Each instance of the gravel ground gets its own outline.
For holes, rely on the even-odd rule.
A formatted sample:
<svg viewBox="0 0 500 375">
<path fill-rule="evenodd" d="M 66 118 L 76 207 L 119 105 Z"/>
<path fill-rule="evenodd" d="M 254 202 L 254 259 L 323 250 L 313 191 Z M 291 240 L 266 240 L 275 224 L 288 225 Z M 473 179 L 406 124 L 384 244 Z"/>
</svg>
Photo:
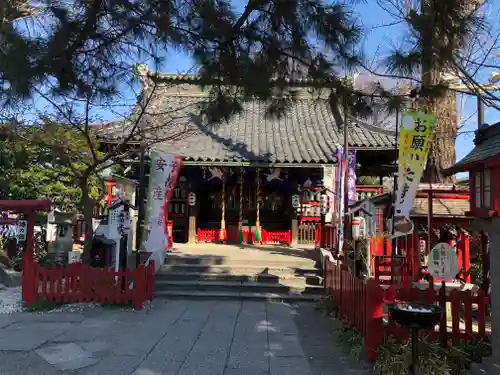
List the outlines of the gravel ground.
<svg viewBox="0 0 500 375">
<path fill-rule="evenodd" d="M 10 314 L 23 311 L 23 308 L 21 298 L 21 287 L 7 288 L 0 284 L 0 315 L 6 314 Z"/>
<path fill-rule="evenodd" d="M 7 288 L 0 283 L 0 315 L 8 315 L 25 311 L 21 297 L 21 287 L 17 287 Z M 48 311 L 38 312 L 34 313 L 40 314 L 44 314 L 62 312 L 81 312 L 85 309 L 99 306 L 98 304 L 90 303 L 78 303 L 74 304 L 68 304 Z"/>
</svg>

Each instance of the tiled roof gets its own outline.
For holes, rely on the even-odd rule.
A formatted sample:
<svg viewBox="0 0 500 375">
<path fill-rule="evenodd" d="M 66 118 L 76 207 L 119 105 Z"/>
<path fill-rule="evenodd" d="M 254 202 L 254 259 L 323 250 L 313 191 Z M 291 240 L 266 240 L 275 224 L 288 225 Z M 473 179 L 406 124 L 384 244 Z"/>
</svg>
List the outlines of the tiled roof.
<svg viewBox="0 0 500 375">
<path fill-rule="evenodd" d="M 449 184 L 436 184 L 420 183 L 418 189 L 417 196 L 414 200 L 410 213 L 412 217 L 427 217 L 429 212 L 428 197 L 424 195 L 429 191 L 435 190 L 435 194 L 445 194 L 440 198 L 433 198 L 432 203 L 432 208 L 433 216 L 442 218 L 447 217 L 467 217 L 466 213 L 470 210 L 470 201 L 466 199 L 456 199 L 453 197 L 447 197 L 446 194 L 464 197 L 468 197 L 468 189 L 461 188 L 455 185 Z M 392 200 L 390 192 L 382 195 L 369 198 L 375 205 L 392 205 Z"/>
<path fill-rule="evenodd" d="M 467 155 L 452 167 L 448 169 L 448 173 L 455 173 L 467 170 L 472 166 L 494 157 L 500 156 L 500 122 L 476 131 L 475 146 L 473 150 Z"/>
<path fill-rule="evenodd" d="M 242 103 L 242 111 L 229 119 L 213 126 L 207 125 L 201 113 L 201 107 L 209 98 L 201 92 L 195 92 L 182 81 L 183 88 L 173 89 L 157 89 L 154 96 L 150 101 L 148 113 L 143 116 L 144 126 L 156 128 L 146 137 L 161 140 L 158 148 L 184 156 L 186 160 L 199 161 L 256 161 L 280 163 L 328 163 L 336 161 L 337 146 L 343 144 L 342 124 L 337 123 L 330 109 L 328 101 L 323 99 L 297 99 L 281 118 L 267 115 L 267 103 L 255 100 Z M 376 150 L 393 149 L 395 144 L 394 132 L 387 130 L 352 119 L 349 125 L 349 145 L 354 149 L 372 149 Z M 128 126 L 120 122 L 106 127 L 106 137 L 119 138 L 127 135 Z"/>
<path fill-rule="evenodd" d="M 448 198 L 434 198 L 432 201 L 432 208 L 433 216 L 440 217 L 466 217 L 466 212 L 470 211 L 470 202 L 467 200 Z M 414 201 L 414 207 L 411 212 L 411 216 L 423 216 L 427 217 L 429 211 L 428 208 L 428 198 L 421 198 L 417 197 Z"/>
</svg>

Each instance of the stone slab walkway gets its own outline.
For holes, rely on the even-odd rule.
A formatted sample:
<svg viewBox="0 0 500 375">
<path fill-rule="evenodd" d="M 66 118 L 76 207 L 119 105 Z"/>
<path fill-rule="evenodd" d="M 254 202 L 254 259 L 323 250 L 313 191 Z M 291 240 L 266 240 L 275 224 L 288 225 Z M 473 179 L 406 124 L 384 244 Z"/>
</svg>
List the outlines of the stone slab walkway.
<svg viewBox="0 0 500 375">
<path fill-rule="evenodd" d="M 25 374 L 52 375 L 68 374 L 81 375 L 251 375 L 318 375 L 334 373 L 338 375 L 361 374 L 360 370 L 346 359 L 335 346 L 331 331 L 335 327 L 330 319 L 323 318 L 308 304 L 295 306 L 258 301 L 198 301 L 178 300 L 172 301 L 156 300 L 151 309 L 137 312 L 98 307 L 84 309 L 80 312 L 18 313 L 10 315 L 0 315 L 0 375 L 21 375 Z"/>
</svg>

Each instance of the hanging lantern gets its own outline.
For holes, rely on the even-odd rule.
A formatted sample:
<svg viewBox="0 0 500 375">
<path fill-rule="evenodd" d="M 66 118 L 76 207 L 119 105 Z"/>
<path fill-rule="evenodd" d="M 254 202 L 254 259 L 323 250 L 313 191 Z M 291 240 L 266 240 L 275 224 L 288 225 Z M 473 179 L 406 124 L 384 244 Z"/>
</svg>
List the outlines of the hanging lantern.
<svg viewBox="0 0 500 375">
<path fill-rule="evenodd" d="M 196 202 L 196 194 L 194 192 L 190 192 L 188 195 L 188 203 L 190 207 L 195 206 Z"/>
</svg>

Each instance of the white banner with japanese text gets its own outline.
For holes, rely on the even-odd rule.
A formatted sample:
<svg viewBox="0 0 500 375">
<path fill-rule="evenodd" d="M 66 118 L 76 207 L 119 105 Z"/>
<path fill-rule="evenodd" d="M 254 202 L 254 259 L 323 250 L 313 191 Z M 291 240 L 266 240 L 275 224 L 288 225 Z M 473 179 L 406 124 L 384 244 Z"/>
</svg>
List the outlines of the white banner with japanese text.
<svg viewBox="0 0 500 375">
<path fill-rule="evenodd" d="M 393 237 L 403 236 L 413 232 L 414 226 L 409 216 L 414 205 L 414 201 L 418 187 L 427 163 L 428 155 L 432 137 L 435 126 L 435 119 L 434 115 L 415 111 L 409 111 L 402 114 L 402 122 L 400 128 L 398 164 L 398 178 L 394 218 L 394 232 Z"/>
<path fill-rule="evenodd" d="M 144 241 L 142 250 L 154 253 L 150 258 L 155 260 L 158 267 L 165 262 L 165 253 L 168 249 L 168 231 L 167 227 L 168 213 L 168 204 L 177 183 L 182 163 L 182 158 L 177 155 L 155 151 L 151 151 L 151 163 L 149 181 L 148 197 L 146 206 L 145 219 L 145 226 L 143 234 Z"/>
</svg>

